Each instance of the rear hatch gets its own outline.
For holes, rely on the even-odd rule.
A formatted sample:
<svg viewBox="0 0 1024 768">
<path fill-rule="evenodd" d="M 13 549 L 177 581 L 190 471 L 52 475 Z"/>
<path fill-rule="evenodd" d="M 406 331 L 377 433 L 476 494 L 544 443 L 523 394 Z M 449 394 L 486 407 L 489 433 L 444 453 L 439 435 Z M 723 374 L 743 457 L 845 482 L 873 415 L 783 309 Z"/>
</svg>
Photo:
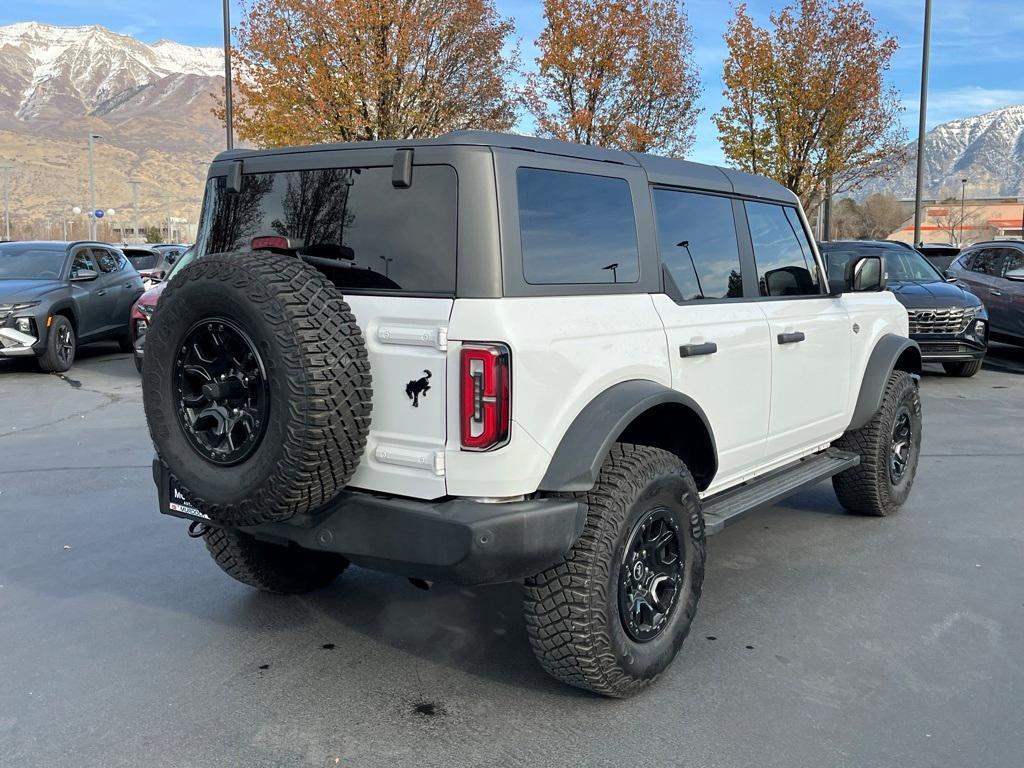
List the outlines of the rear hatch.
<svg viewBox="0 0 1024 768">
<path fill-rule="evenodd" d="M 358 489 L 435 499 L 446 494 L 444 470 L 447 382 L 446 371 L 447 329 L 456 289 L 457 175 L 449 165 L 417 166 L 414 185 L 404 188 L 393 186 L 391 165 L 280 170 L 281 157 L 246 159 L 240 192 L 227 194 L 224 175 L 209 179 L 196 250 L 202 254 L 249 248 L 254 238 L 281 238 L 330 278 L 344 294 L 364 335 L 373 377 L 373 408 L 371 429 L 364 457 L 350 484 Z"/>
</svg>

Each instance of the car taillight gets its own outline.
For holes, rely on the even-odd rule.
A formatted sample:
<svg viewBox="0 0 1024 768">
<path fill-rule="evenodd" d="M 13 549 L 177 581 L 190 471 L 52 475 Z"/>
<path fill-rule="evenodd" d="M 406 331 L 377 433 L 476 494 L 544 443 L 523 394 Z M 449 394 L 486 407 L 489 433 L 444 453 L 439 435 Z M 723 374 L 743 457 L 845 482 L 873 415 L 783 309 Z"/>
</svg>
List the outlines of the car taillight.
<svg viewBox="0 0 1024 768">
<path fill-rule="evenodd" d="M 510 350 L 504 344 L 462 344 L 460 368 L 460 396 L 461 400 L 460 419 L 462 448 L 466 450 L 483 451 L 500 447 L 509 441 L 511 395 Z"/>
<path fill-rule="evenodd" d="M 290 243 L 288 238 L 281 236 L 257 236 L 252 239 L 250 245 L 253 250 L 286 250 L 290 248 Z"/>
</svg>

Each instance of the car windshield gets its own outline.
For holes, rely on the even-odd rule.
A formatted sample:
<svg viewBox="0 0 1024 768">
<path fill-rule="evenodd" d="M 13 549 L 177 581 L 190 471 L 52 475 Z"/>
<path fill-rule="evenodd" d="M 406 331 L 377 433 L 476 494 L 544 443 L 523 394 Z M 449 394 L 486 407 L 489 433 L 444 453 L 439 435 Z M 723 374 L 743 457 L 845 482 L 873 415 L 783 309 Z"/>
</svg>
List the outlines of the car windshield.
<svg viewBox="0 0 1024 768">
<path fill-rule="evenodd" d="M 898 246 L 862 245 L 855 243 L 825 243 L 821 248 L 829 274 L 835 277 L 844 276 L 846 265 L 856 258 L 869 255 L 878 255 L 884 258 L 886 270 L 886 280 L 893 282 L 932 282 L 944 280 L 939 272 L 920 254 L 916 251 Z"/>
<path fill-rule="evenodd" d="M 62 247 L 43 247 L 37 244 L 0 244 L 0 279 L 60 279 L 66 255 L 66 249 Z"/>
<path fill-rule="evenodd" d="M 188 248 L 174 264 L 167 276 L 167 280 L 171 279 L 183 268 L 193 261 L 195 256 L 195 247 L 193 246 Z"/>
<path fill-rule="evenodd" d="M 161 257 L 158 253 L 154 253 L 147 251 L 137 251 L 125 250 L 125 256 L 137 271 L 152 269 L 158 266 L 161 261 Z"/>
</svg>

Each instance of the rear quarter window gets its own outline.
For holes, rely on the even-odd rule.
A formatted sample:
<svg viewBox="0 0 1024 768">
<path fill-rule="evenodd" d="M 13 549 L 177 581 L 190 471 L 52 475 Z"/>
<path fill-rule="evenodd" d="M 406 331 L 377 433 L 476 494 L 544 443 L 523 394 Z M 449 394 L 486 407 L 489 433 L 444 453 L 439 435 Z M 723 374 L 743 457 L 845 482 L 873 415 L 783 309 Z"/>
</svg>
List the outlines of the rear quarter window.
<svg viewBox="0 0 1024 768">
<path fill-rule="evenodd" d="M 635 218 L 629 182 L 621 178 L 552 170 L 522 167 L 516 171 L 517 195 L 524 278 L 528 284 L 544 285 L 634 283 L 638 281 L 640 270 Z"/>
<path fill-rule="evenodd" d="M 392 166 L 331 168 L 244 175 L 240 193 L 227 194 L 223 176 L 209 180 L 196 248 L 200 255 L 248 248 L 254 237 L 272 235 L 287 237 L 301 245 L 300 250 L 342 289 L 354 292 L 405 292 L 433 295 L 453 295 L 456 287 L 457 212 L 457 174 L 452 166 L 415 166 L 412 185 L 406 189 L 392 186 Z"/>
</svg>

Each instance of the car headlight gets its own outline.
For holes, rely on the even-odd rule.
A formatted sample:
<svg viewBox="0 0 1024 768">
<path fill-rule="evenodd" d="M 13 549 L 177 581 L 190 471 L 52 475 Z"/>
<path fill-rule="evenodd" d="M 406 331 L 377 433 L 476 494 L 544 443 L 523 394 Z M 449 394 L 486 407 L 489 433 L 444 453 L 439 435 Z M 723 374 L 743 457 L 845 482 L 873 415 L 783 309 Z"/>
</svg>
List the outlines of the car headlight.
<svg viewBox="0 0 1024 768">
<path fill-rule="evenodd" d="M 15 327 L 19 332 L 34 336 L 34 323 L 31 317 L 22 317 L 15 319 Z"/>
<path fill-rule="evenodd" d="M 31 301 L 28 302 L 0 304 L 0 314 L 9 314 L 9 313 L 21 311 L 32 308 L 39 305 L 41 301 Z"/>
</svg>

